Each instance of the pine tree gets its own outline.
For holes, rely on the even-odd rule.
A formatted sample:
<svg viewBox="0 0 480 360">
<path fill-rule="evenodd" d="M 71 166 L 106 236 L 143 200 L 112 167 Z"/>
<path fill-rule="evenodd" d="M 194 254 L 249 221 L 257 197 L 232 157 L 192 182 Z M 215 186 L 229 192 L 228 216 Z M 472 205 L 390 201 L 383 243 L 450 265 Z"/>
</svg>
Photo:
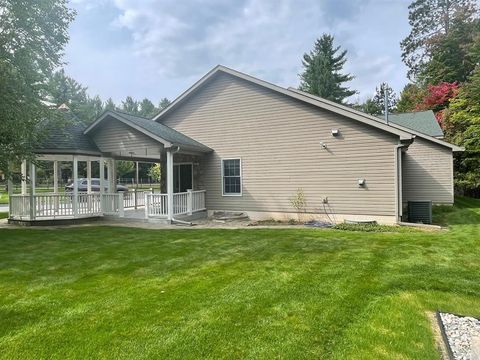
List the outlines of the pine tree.
<svg viewBox="0 0 480 360">
<path fill-rule="evenodd" d="M 300 90 L 319 96 L 326 99 L 341 103 L 347 98 L 355 94 L 357 92 L 341 85 L 350 81 L 355 77 L 349 74 L 342 74 L 341 72 L 347 60 L 346 56 L 347 50 L 340 51 L 340 46 L 334 47 L 334 37 L 328 34 L 323 34 L 315 43 L 314 49 L 308 54 L 304 54 L 302 63 L 304 68 L 303 72 L 300 76 L 301 79 Z"/>
<path fill-rule="evenodd" d="M 112 98 L 110 98 L 105 102 L 104 107 L 104 109 L 107 110 L 114 110 L 112 111 L 116 110 L 117 107 L 116 107 L 115 103 L 114 103 Z"/>
<path fill-rule="evenodd" d="M 424 68 L 426 63 L 430 60 L 431 48 L 433 46 L 450 33 L 452 22 L 457 21 L 472 21 L 476 11 L 475 0 L 414 0 L 409 6 L 409 23 L 411 27 L 411 32 L 400 44 L 402 51 L 402 59 L 409 69 L 408 76 L 412 80 L 416 78 Z"/>
<path fill-rule="evenodd" d="M 139 115 L 139 103 L 130 96 L 127 96 L 125 100 L 126 101 L 122 101 L 122 111 L 134 115 Z"/>
<path fill-rule="evenodd" d="M 382 83 L 376 88 L 376 92 L 372 100 L 374 104 L 376 104 L 381 113 L 378 114 L 385 114 L 385 94 L 387 95 L 388 109 L 389 113 L 395 112 L 398 100 L 396 95 L 393 89 L 386 83 Z"/>
<path fill-rule="evenodd" d="M 146 99 L 143 99 L 139 105 L 139 114 L 143 116 L 148 118 L 152 117 L 159 112 L 158 111 L 158 110 L 154 105 L 149 99 L 145 98 Z"/>
<path fill-rule="evenodd" d="M 159 109 L 162 110 L 168 106 L 169 106 L 171 102 L 170 100 L 166 98 L 162 98 L 159 103 Z"/>
</svg>

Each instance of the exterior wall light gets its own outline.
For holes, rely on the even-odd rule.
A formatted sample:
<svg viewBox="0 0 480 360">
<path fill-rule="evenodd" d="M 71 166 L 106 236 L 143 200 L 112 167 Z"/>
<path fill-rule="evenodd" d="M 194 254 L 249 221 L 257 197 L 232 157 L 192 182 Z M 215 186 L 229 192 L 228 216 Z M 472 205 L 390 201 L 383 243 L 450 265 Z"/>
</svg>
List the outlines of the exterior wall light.
<svg viewBox="0 0 480 360">
<path fill-rule="evenodd" d="M 332 129 L 331 132 L 332 136 L 336 137 L 337 136 L 339 135 L 339 130 L 337 129 Z"/>
<path fill-rule="evenodd" d="M 366 180 L 364 179 L 358 179 L 358 186 L 360 187 L 364 187 L 366 184 Z"/>
<path fill-rule="evenodd" d="M 320 144 L 323 149 L 327 149 L 327 144 L 322 141 L 320 141 Z"/>
</svg>

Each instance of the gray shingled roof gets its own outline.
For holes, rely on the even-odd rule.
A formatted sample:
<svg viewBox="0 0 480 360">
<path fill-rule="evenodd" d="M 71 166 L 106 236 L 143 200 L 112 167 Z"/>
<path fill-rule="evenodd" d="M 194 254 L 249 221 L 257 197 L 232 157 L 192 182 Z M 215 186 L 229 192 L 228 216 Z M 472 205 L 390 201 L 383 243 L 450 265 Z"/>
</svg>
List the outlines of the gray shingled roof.
<svg viewBox="0 0 480 360">
<path fill-rule="evenodd" d="M 40 146 L 37 150 L 40 153 L 56 152 L 61 153 L 96 154 L 100 154 L 100 151 L 93 141 L 88 136 L 83 133 L 85 126 L 77 121 L 70 120 L 74 122 L 68 124 L 63 128 L 56 127 L 52 126 L 50 129 L 48 134 Z"/>
<path fill-rule="evenodd" d="M 205 152 L 213 151 L 212 149 L 189 137 L 167 126 L 146 118 L 125 113 L 118 111 L 108 111 L 120 117 L 124 120 L 142 128 L 143 129 L 175 145 L 183 146 Z"/>
<path fill-rule="evenodd" d="M 435 117 L 433 111 L 429 110 L 427 111 L 411 112 L 407 113 L 389 114 L 389 121 L 395 124 L 414 130 L 433 137 L 443 137 L 444 135 L 442 130 Z"/>
</svg>

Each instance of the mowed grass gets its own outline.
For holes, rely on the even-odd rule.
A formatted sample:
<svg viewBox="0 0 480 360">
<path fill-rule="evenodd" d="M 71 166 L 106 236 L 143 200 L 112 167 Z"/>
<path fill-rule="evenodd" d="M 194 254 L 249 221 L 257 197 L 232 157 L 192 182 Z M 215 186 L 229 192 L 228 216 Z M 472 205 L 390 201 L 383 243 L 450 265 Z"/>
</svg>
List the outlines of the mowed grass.
<svg viewBox="0 0 480 360">
<path fill-rule="evenodd" d="M 54 230 L 38 229 L 0 230 L 0 357 L 7 359 L 83 359 L 100 358 L 123 359 L 205 359 L 214 358 L 237 359 L 324 359 L 439 359 L 427 313 L 436 309 L 480 317 L 480 202 L 461 198 L 456 209 L 439 208 L 436 214 L 436 221 L 452 224 L 448 231 L 425 232 L 421 231 L 363 232 L 309 229 L 253 229 L 237 230 L 195 229 L 154 231 L 129 228 L 95 227 L 69 228 Z"/>
</svg>

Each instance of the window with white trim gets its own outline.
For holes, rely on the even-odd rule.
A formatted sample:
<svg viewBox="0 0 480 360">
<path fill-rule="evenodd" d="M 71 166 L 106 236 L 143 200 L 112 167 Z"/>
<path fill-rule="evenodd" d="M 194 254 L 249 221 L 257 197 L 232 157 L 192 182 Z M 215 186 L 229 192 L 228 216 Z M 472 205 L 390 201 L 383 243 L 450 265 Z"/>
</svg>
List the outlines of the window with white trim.
<svg viewBox="0 0 480 360">
<path fill-rule="evenodd" d="M 222 166 L 223 188 L 223 195 L 242 195 L 241 172 L 241 159 L 222 159 Z"/>
</svg>

